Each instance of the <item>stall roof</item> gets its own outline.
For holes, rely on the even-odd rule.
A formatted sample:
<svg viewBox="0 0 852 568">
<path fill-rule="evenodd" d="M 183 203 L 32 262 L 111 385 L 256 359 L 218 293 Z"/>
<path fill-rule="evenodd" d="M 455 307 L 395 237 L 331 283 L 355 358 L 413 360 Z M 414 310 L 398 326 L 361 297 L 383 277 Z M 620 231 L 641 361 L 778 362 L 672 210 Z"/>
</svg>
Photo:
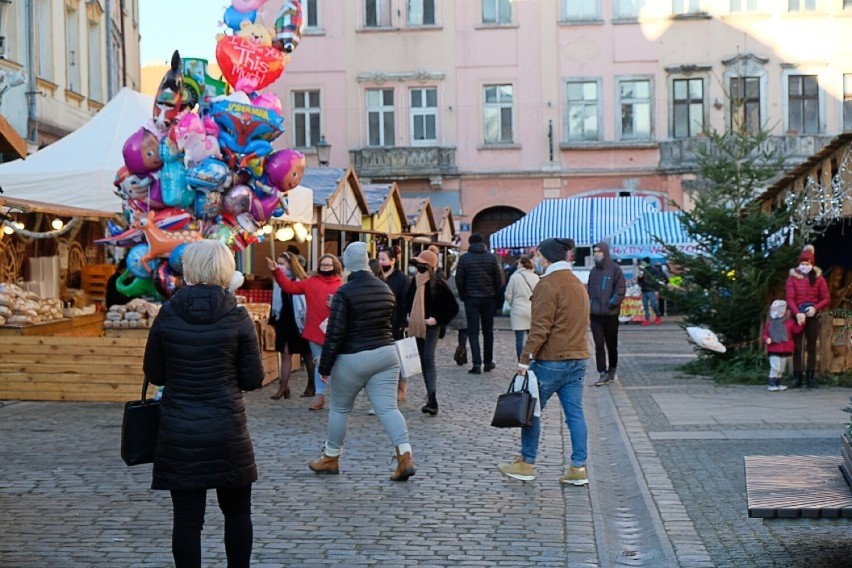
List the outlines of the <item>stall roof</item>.
<svg viewBox="0 0 852 568">
<path fill-rule="evenodd" d="M 574 239 L 576 246 L 590 246 L 624 229 L 645 213 L 657 211 L 657 202 L 641 197 L 593 197 L 589 198 L 575 198 L 545 199 L 526 215 L 514 223 L 490 235 L 490 244 L 492 248 L 522 248 L 535 246 L 544 239 L 557 237 Z"/>
<path fill-rule="evenodd" d="M 835 137 L 826 145 L 813 155 L 809 157 L 800 164 L 777 180 L 762 193 L 757 199 L 762 202 L 773 199 L 777 194 L 785 189 L 793 183 L 797 179 L 807 174 L 811 170 L 837 150 L 847 144 L 852 143 L 852 132 L 846 132 Z"/>
<path fill-rule="evenodd" d="M 127 138 L 150 120 L 153 98 L 126 88 L 121 91 L 83 126 L 71 134 L 31 155 L 25 160 L 17 160 L 0 165 L 0 186 L 5 197 L 86 210 L 92 214 L 117 213 L 121 211 L 121 199 L 115 195 L 113 183 L 117 170 L 123 165 L 122 148 Z"/>
<path fill-rule="evenodd" d="M 608 239 L 612 255 L 617 258 L 660 258 L 666 256 L 666 248 L 657 239 L 668 245 L 677 247 L 685 252 L 693 251 L 696 246 L 691 237 L 685 230 L 680 221 L 681 213 L 670 211 L 668 212 L 649 212 L 642 215 L 633 223 L 620 232 L 613 235 Z"/>
</svg>

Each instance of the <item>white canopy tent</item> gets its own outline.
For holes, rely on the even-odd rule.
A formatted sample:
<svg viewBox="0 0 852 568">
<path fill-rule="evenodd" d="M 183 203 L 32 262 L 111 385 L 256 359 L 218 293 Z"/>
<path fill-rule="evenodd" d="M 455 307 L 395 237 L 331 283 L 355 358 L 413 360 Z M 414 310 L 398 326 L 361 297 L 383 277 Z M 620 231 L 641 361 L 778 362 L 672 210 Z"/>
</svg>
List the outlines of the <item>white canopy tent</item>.
<svg viewBox="0 0 852 568">
<path fill-rule="evenodd" d="M 152 97 L 124 88 L 82 127 L 58 141 L 36 152 L 23 160 L 17 160 L 0 165 L 0 186 L 3 190 L 0 200 L 8 205 L 16 203 L 57 206 L 75 210 L 76 215 L 81 209 L 104 217 L 121 212 L 121 200 L 115 195 L 113 183 L 116 172 L 123 164 L 122 149 L 127 138 L 145 124 L 151 117 L 153 102 Z"/>
</svg>

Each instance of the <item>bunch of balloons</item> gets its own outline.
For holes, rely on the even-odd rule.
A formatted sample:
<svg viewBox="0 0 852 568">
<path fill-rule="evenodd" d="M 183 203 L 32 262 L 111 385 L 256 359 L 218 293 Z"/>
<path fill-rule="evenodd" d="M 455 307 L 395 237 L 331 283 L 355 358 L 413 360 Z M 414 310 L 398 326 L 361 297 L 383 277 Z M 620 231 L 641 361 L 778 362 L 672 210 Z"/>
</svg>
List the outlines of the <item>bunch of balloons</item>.
<svg viewBox="0 0 852 568">
<path fill-rule="evenodd" d="M 118 170 L 115 181 L 116 193 L 122 200 L 127 228 L 110 222 L 108 236 L 96 242 L 130 248 L 127 257 L 127 269 L 118 280 L 118 290 L 130 297 L 145 295 L 168 299 L 182 283 L 181 255 L 186 243 L 203 238 L 219 239 L 234 250 L 242 250 L 257 240 L 256 232 L 269 218 L 286 212 L 287 192 L 300 184 L 305 165 L 304 155 L 292 149 L 274 151 L 271 143 L 284 132 L 281 102 L 273 92 L 259 92 L 274 82 L 282 73 L 301 38 L 303 15 L 300 0 L 286 0 L 274 21 L 274 29 L 268 29 L 256 20 L 258 11 L 268 0 L 234 0 L 222 18 L 230 33 L 217 37 L 216 57 L 231 94 L 210 97 L 191 80 L 184 81 L 181 57 L 175 50 L 170 68 L 161 81 L 155 100 L 151 120 L 128 138 L 123 147 L 124 165 Z"/>
</svg>

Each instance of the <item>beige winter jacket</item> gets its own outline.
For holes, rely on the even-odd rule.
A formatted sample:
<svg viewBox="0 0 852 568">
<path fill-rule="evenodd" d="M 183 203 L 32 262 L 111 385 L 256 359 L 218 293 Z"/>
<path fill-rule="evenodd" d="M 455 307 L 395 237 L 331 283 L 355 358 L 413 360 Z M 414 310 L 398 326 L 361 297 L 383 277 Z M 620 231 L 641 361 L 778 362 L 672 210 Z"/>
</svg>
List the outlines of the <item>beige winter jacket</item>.
<svg viewBox="0 0 852 568">
<path fill-rule="evenodd" d="M 508 281 L 504 296 L 506 301 L 510 306 L 510 326 L 512 330 L 529 330 L 531 317 L 531 298 L 534 290 L 539 281 L 539 276 L 533 271 L 520 266 L 512 275 Z"/>
</svg>

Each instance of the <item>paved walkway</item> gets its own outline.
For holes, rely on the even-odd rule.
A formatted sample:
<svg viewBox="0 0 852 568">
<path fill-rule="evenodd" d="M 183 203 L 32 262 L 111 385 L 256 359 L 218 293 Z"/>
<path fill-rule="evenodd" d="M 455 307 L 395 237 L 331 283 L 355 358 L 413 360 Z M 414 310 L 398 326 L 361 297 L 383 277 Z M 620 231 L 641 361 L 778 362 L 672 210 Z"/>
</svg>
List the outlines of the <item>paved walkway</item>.
<svg viewBox="0 0 852 568">
<path fill-rule="evenodd" d="M 261 477 L 254 489 L 254 566 L 695 566 L 848 566 L 852 553 L 850 524 L 772 525 L 747 518 L 742 456 L 756 454 L 838 454 L 843 411 L 852 388 L 770 393 L 758 386 L 718 387 L 708 380 L 681 377 L 676 368 L 692 356 L 683 332 L 673 324 L 652 327 L 622 326 L 619 381 L 605 388 L 587 387 L 585 404 L 590 428 L 589 488 L 558 485 L 571 445 L 557 403 L 546 408 L 537 480 L 525 484 L 503 479 L 495 467 L 519 452 L 519 433 L 488 426 L 497 394 L 505 389 L 513 369 L 514 339 L 510 331 L 497 331 L 498 370 L 474 377 L 451 361 L 455 338 L 447 337 L 438 348 L 440 414 L 433 419 L 419 412 L 424 392 L 422 381 L 413 381 L 403 410 L 411 432 L 417 475 L 408 483 L 389 483 L 391 448 L 362 396 L 352 414 L 340 477 L 317 477 L 305 465 L 321 451 L 327 415 L 307 410 L 308 399 L 269 400 L 275 385 L 247 395 L 250 425 Z M 150 466 L 125 467 L 117 455 L 121 405 L 114 404 L 5 402 L 0 411 L 0 567 L 171 566 L 169 494 L 149 490 Z M 221 513 L 210 498 L 204 540 L 205 566 L 224 566 Z M 304 372 L 293 380 L 295 394 L 304 384 Z"/>
</svg>

